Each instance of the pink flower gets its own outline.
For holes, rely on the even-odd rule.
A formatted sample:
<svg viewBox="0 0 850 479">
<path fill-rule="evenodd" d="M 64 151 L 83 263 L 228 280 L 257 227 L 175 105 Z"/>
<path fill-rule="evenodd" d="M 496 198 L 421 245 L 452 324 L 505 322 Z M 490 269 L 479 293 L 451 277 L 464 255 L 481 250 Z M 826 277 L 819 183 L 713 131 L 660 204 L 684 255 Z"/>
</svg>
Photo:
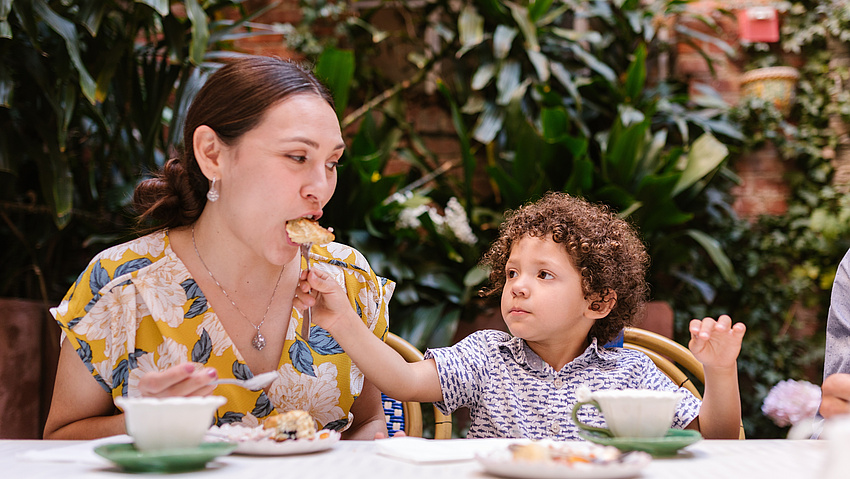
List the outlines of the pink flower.
<svg viewBox="0 0 850 479">
<path fill-rule="evenodd" d="M 820 404 L 821 398 L 821 392 L 820 387 L 807 381 L 784 380 L 776 384 L 767 395 L 762 406 L 762 412 L 772 419 L 774 423 L 781 427 L 793 425 L 804 419 L 814 417 Z"/>
</svg>

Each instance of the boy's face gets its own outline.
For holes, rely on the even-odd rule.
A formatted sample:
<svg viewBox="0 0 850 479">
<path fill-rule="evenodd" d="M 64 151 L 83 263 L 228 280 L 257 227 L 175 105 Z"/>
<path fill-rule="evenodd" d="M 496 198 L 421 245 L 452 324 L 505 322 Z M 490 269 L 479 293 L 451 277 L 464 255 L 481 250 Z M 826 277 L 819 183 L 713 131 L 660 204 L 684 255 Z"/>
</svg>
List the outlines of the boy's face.
<svg viewBox="0 0 850 479">
<path fill-rule="evenodd" d="M 596 318 L 603 316 L 590 309 L 591 301 L 584 298 L 579 273 L 565 249 L 564 245 L 553 241 L 550 236 L 544 238 L 525 236 L 513 245 L 506 267 L 506 280 L 501 299 L 501 313 L 512 334 L 529 342 L 569 345 L 577 346 L 583 343 Z"/>
</svg>

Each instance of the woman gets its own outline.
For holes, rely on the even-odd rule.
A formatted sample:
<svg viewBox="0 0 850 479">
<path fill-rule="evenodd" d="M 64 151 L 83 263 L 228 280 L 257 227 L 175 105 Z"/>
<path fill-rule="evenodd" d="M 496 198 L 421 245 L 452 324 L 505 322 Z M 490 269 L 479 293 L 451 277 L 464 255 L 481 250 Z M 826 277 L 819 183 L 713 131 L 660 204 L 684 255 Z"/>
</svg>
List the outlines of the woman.
<svg viewBox="0 0 850 479">
<path fill-rule="evenodd" d="M 298 333 L 303 316 L 293 305 L 302 264 L 298 245 L 288 239 L 286 221 L 304 217 L 318 219 L 335 190 L 338 164 L 345 147 L 331 96 L 309 71 L 289 61 L 256 57 L 233 62 L 212 75 L 194 100 L 185 119 L 183 156 L 169 161 L 159 176 L 139 184 L 133 200 L 143 220 L 153 220 L 163 228 L 136 240 L 108 249 L 94 258 L 53 313 L 64 331 L 53 400 L 43 436 L 50 439 L 85 439 L 125 433 L 123 418 L 112 402 L 115 396 L 180 396 L 218 394 L 229 400 L 217 413 L 217 423 L 239 422 L 254 426 L 271 414 L 299 408 L 310 412 L 322 427 L 341 430 L 346 438 L 373 438 L 387 433 L 378 390 L 365 379 L 331 336 L 315 326 L 307 343 Z M 376 336 L 383 338 L 387 330 L 387 306 L 394 284 L 376 276 L 360 253 L 342 244 L 332 243 L 310 250 L 313 267 L 329 273 L 344 287 L 352 305 Z M 281 376 L 263 391 L 252 392 L 237 386 L 216 386 L 211 382 L 220 377 L 244 378 L 276 369 Z"/>
</svg>

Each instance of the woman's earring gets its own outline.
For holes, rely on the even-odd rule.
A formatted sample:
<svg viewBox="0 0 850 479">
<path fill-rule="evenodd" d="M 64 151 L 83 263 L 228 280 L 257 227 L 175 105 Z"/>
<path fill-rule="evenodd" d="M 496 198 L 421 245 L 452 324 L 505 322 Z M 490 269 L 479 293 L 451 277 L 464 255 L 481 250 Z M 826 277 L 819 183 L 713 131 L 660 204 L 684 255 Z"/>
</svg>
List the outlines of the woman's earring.
<svg viewBox="0 0 850 479">
<path fill-rule="evenodd" d="M 213 202 L 217 201 L 220 196 L 218 189 L 216 187 L 216 177 L 214 176 L 212 180 L 212 183 L 206 195 L 208 201 Z"/>
</svg>

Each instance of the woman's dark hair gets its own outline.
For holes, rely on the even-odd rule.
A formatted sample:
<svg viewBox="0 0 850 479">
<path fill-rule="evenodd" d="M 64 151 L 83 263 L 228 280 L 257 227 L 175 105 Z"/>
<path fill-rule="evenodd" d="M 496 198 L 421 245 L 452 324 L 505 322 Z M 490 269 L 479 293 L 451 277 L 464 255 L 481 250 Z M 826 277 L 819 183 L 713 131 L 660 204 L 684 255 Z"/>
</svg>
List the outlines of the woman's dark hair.
<svg viewBox="0 0 850 479">
<path fill-rule="evenodd" d="M 588 339 L 596 337 L 601 345 L 613 340 L 624 327 L 632 323 L 635 317 L 644 307 L 648 290 L 645 278 L 649 258 L 644 246 L 633 227 L 613 213 L 605 206 L 595 205 L 563 193 L 550 192 L 538 201 L 506 213 L 506 219 L 500 227 L 500 234 L 481 261 L 482 265 L 490 267 L 490 286 L 480 292 L 484 296 L 493 296 L 502 292 L 506 282 L 506 264 L 514 244 L 525 236 L 545 238 L 550 235 L 555 242 L 562 244 L 580 275 L 584 297 L 593 301 L 591 308 L 601 308 L 603 302 L 616 301 L 614 307 L 607 316 L 596 321 L 589 332 Z"/>
<path fill-rule="evenodd" d="M 195 129 L 202 125 L 209 126 L 225 144 L 232 145 L 243 135 L 257 126 L 266 112 L 274 105 L 296 94 L 312 94 L 321 97 L 333 108 L 333 98 L 325 86 L 305 67 L 295 62 L 269 57 L 254 56 L 233 61 L 212 74 L 198 93 L 188 110 L 183 131 L 183 147 L 180 155 L 168 161 L 157 175 L 140 183 L 135 189 L 133 203 L 139 217 L 140 230 L 176 227 L 191 224 L 199 217 L 206 203 L 206 194 L 209 188 L 208 180 L 202 173 L 194 155 L 193 136 Z M 149 228 L 145 223 L 155 223 Z"/>
</svg>

